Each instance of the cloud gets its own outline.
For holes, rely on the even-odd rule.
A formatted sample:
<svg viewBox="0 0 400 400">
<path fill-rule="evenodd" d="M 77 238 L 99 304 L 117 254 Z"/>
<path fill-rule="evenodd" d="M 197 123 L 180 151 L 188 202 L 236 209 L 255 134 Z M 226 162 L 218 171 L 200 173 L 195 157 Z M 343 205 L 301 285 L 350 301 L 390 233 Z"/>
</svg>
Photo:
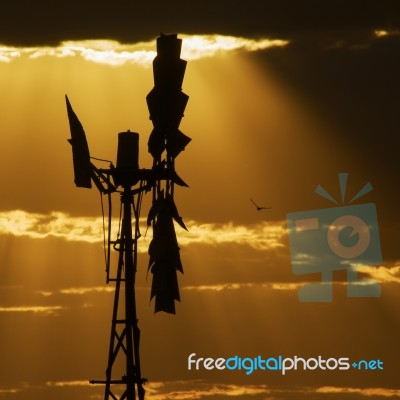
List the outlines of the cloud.
<svg viewBox="0 0 400 400">
<path fill-rule="evenodd" d="M 273 290 L 284 291 L 288 291 L 297 290 L 301 287 L 304 286 L 304 283 L 285 283 L 279 282 L 281 283 L 271 283 L 271 287 Z"/>
<path fill-rule="evenodd" d="M 229 290 L 237 290 L 258 288 L 263 289 L 267 288 L 272 290 L 285 291 L 297 290 L 297 289 L 305 284 L 304 282 L 296 283 L 290 283 L 280 282 L 276 283 L 268 282 L 258 282 L 248 283 L 232 282 L 230 283 L 226 283 L 206 285 L 192 285 L 182 286 L 182 290 L 186 291 L 201 292 L 219 292 Z M 45 297 L 49 297 L 56 294 L 73 295 L 84 295 L 92 293 L 115 293 L 115 286 L 100 286 L 98 287 L 74 287 L 65 289 L 61 289 L 53 292 L 51 291 L 38 291 L 37 293 Z M 137 286 L 136 289 L 149 291 L 149 287 Z"/>
<path fill-rule="evenodd" d="M 192 36 L 186 35 L 182 35 L 183 40 L 182 51 L 182 57 L 187 60 L 193 60 L 208 57 L 213 57 L 219 54 L 240 50 L 251 52 L 255 51 L 264 50 L 273 47 L 285 47 L 290 41 L 277 39 L 268 39 L 264 38 L 260 39 L 249 39 L 241 37 L 214 35 L 196 35 Z"/>
<path fill-rule="evenodd" d="M 215 398 L 248 398 L 250 397 L 260 399 L 267 395 L 274 399 L 293 398 L 309 398 L 312 394 L 321 396 L 328 395 L 332 395 L 339 396 L 343 394 L 356 395 L 357 398 L 364 397 L 396 398 L 400 397 L 400 389 L 377 387 L 364 388 L 352 387 L 325 386 L 317 387 L 290 387 L 284 388 L 271 387 L 265 384 L 255 385 L 248 384 L 242 385 L 227 383 L 213 383 L 200 380 L 179 380 L 175 381 L 150 381 L 145 386 L 147 400 L 193 400 Z M 67 380 L 63 381 L 48 381 L 39 387 L 55 388 L 61 390 L 67 390 L 71 388 L 91 389 L 96 391 L 96 385 L 92 385 L 88 380 Z M 26 382 L 19 388 L 0 388 L 0 395 L 14 394 L 19 392 L 27 386 Z M 102 394 L 94 393 L 87 396 L 93 399 L 98 398 L 102 398 Z"/>
<path fill-rule="evenodd" d="M 318 32 L 318 36 L 314 34 L 310 35 L 306 34 L 297 36 L 296 40 L 292 40 L 290 43 L 295 47 L 299 46 L 300 49 L 304 49 L 304 46 L 318 50 L 329 51 L 335 51 L 339 50 L 359 52 L 368 50 L 373 46 L 380 44 L 390 38 L 396 38 L 400 36 L 400 29 L 355 29 L 353 30 L 338 31 L 324 30 Z"/>
<path fill-rule="evenodd" d="M 269 393 L 269 388 L 265 385 L 252 385 L 216 384 L 211 384 L 197 380 L 190 380 L 188 381 L 151 382 L 147 383 L 145 387 L 146 393 L 146 399 L 151 400 L 186 400 L 208 398 L 215 396 L 219 396 L 238 397 L 246 395 L 256 395 Z M 46 382 L 46 387 L 56 387 L 60 388 L 73 387 L 91 387 L 89 381 L 73 380 L 71 381 L 50 381 Z M 97 398 L 97 394 L 90 397 Z"/>
<path fill-rule="evenodd" d="M 82 241 L 92 243 L 102 241 L 103 223 L 100 217 L 93 218 L 87 217 L 72 217 L 67 214 L 59 212 L 52 212 L 49 214 L 30 213 L 22 210 L 11 210 L 13 211 L 0 212 L 0 234 L 10 234 L 16 236 L 23 236 L 35 239 L 42 239 L 50 236 L 62 238 L 68 241 Z"/>
<path fill-rule="evenodd" d="M 52 47 L 18 47 L 0 46 L 0 62 L 10 62 L 16 59 L 25 57 L 29 59 L 37 59 L 43 57 L 53 57 L 57 58 L 74 57 L 79 57 L 87 61 L 114 66 L 120 66 L 128 63 L 135 64 L 146 67 L 150 66 L 156 54 L 155 50 L 156 46 L 155 40 L 131 44 L 123 44 L 117 41 L 111 40 L 85 40 L 81 41 L 63 41 L 58 46 Z M 285 47 L 289 42 L 285 40 L 261 38 L 262 39 L 249 39 L 241 37 L 215 35 L 180 35 L 179 37 L 183 39 L 182 52 L 182 58 L 189 60 L 194 60 L 208 57 L 212 57 L 229 52 L 240 50 L 250 52 L 264 50 L 273 47 Z"/>
<path fill-rule="evenodd" d="M 30 213 L 22 210 L 0 212 L 0 234 L 7 234 L 28 237 L 34 239 L 43 239 L 49 237 L 54 237 L 70 241 L 97 243 L 103 243 L 103 221 L 101 217 L 73 217 L 65 213 L 53 211 L 49 214 Z M 272 223 L 264 222 L 252 226 L 229 224 L 200 224 L 195 221 L 188 221 L 186 225 L 189 231 L 181 229 L 177 232 L 179 244 L 184 247 L 194 244 L 203 244 L 215 246 L 226 244 L 244 245 L 260 251 L 272 250 L 285 247 L 281 239 L 287 234 L 283 222 Z M 147 253 L 149 240 L 139 240 L 139 252 Z M 114 220 L 112 224 L 113 228 L 113 238 L 117 235 L 118 222 Z M 143 218 L 140 223 L 145 224 Z"/>
<path fill-rule="evenodd" d="M 19 392 L 21 390 L 13 388 L 9 389 L 1 389 L 0 387 L 0 395 L 7 394 L 15 394 Z"/>
<path fill-rule="evenodd" d="M 53 295 L 53 292 L 51 291 L 38 291 L 37 293 L 45 297 L 49 297 Z"/>
<path fill-rule="evenodd" d="M 202 243 L 212 245 L 230 244 L 245 245 L 261 251 L 285 247 L 281 239 L 286 235 L 286 229 L 283 222 L 272 223 L 264 222 L 252 226 L 242 225 L 236 225 L 232 223 L 222 224 L 216 224 L 212 223 L 204 224 L 199 224 L 194 221 L 188 221 L 187 225 L 189 232 L 181 234 L 179 231 L 179 244 L 186 245 L 197 243 Z"/>
<path fill-rule="evenodd" d="M 189 381 L 150 382 L 146 386 L 147 396 L 148 400 L 164 400 L 168 399 L 175 400 L 185 400 L 209 398 L 214 396 L 235 397 L 266 395 L 278 396 L 276 398 L 286 398 L 285 395 L 290 394 L 290 399 L 294 394 L 300 398 L 308 398 L 311 393 L 326 394 L 357 394 L 364 397 L 376 396 L 387 397 L 400 397 L 400 389 L 380 388 L 369 388 L 335 387 L 331 386 L 317 387 L 289 388 L 285 389 L 273 388 L 263 384 L 259 385 L 247 385 L 225 384 L 220 383 L 214 384 L 199 380 L 193 380 Z"/>
<path fill-rule="evenodd" d="M 0 307 L 0 313 L 29 313 L 49 315 L 58 315 L 60 310 L 65 310 L 66 308 L 67 307 L 59 306 L 10 306 L 8 307 Z"/>
<path fill-rule="evenodd" d="M 226 284 L 204 285 L 199 285 L 185 286 L 181 289 L 183 290 L 200 292 L 207 291 L 219 292 L 225 290 L 236 290 L 244 288 L 250 288 L 254 286 L 254 284 L 252 283 L 224 283 Z"/>
<path fill-rule="evenodd" d="M 217 292 L 248 289 L 267 289 L 279 291 L 293 291 L 310 282 L 300 282 L 296 283 L 282 282 L 249 282 L 245 283 L 237 282 L 226 283 L 205 285 L 190 285 L 182 286 L 182 291 L 195 292 Z M 45 297 L 49 297 L 56 294 L 75 295 L 80 296 L 92 293 L 115 293 L 115 286 L 100 286 L 98 287 L 74 287 L 65 289 L 61 289 L 53 292 L 51 291 L 38 291 L 37 293 Z M 149 287 L 137 286 L 136 289 L 150 291 Z M 347 284 L 344 282 L 338 282 L 338 284 Z"/>
<path fill-rule="evenodd" d="M 235 397 L 259 395 L 270 393 L 270 389 L 265 385 L 246 385 L 224 384 L 211 384 L 200 381 L 174 381 L 170 382 L 157 382 L 146 384 L 146 389 L 148 392 L 148 396 L 145 396 L 150 400 L 186 400 L 207 398 L 217 396 Z"/>
<path fill-rule="evenodd" d="M 83 295 L 89 293 L 101 293 L 106 292 L 104 293 L 114 292 L 115 288 L 114 287 L 106 286 L 101 286 L 99 287 L 84 287 L 74 288 L 62 289 L 58 292 L 62 294 Z"/>
<path fill-rule="evenodd" d="M 281 282 L 275 283 L 267 282 L 245 283 L 240 283 L 236 282 L 234 283 L 226 283 L 222 284 L 189 286 L 183 286 L 182 290 L 202 292 L 206 291 L 219 292 L 225 290 L 237 290 L 241 289 L 264 288 L 268 288 L 273 290 L 284 291 L 296 290 L 300 287 L 304 285 L 304 282 L 298 283 L 289 283 Z"/>
<path fill-rule="evenodd" d="M 115 287 L 113 286 L 97 286 L 93 287 L 74 287 L 62 289 L 55 291 L 39 291 L 35 292 L 45 297 L 49 297 L 55 295 L 55 294 L 72 295 L 84 295 L 92 293 L 114 293 L 115 291 Z M 87 304 L 86 307 L 88 306 Z"/>
<path fill-rule="evenodd" d="M 301 287 L 308 284 L 314 284 L 319 282 L 307 280 L 309 274 L 305 274 L 305 279 L 300 282 L 249 282 L 245 283 L 241 282 L 233 282 L 208 285 L 193 285 L 183 286 L 182 290 L 190 291 L 203 292 L 207 291 L 212 292 L 220 292 L 226 290 L 235 290 L 259 288 L 266 288 L 277 291 L 296 291 Z M 362 280 L 351 283 L 353 284 L 366 285 L 375 283 L 376 282 L 383 284 L 384 283 L 400 283 L 400 265 L 396 265 L 392 267 L 386 267 L 382 266 L 378 267 L 358 267 L 357 271 L 367 274 L 373 280 Z M 323 282 L 321 281 L 318 283 L 337 286 L 347 286 L 349 281 L 345 280 L 331 281 L 333 282 Z"/>
<path fill-rule="evenodd" d="M 69 381 L 50 381 L 46 382 L 45 386 L 56 387 L 74 387 L 89 386 L 91 385 L 89 381 L 87 380 L 73 380 Z"/>
<path fill-rule="evenodd" d="M 395 264 L 397 265 L 391 267 L 389 266 L 376 266 L 378 267 L 370 266 L 357 266 L 356 270 L 359 272 L 364 273 L 375 280 L 382 283 L 400 283 L 400 264 Z"/>
<path fill-rule="evenodd" d="M 352 393 L 367 397 L 371 396 L 392 397 L 400 397 L 400 389 L 380 388 L 363 388 L 341 387 L 334 387 L 327 386 L 321 387 L 316 389 L 315 392 L 320 393 L 329 394 Z"/>
<path fill-rule="evenodd" d="M 63 41 L 57 46 L 45 46 L 23 47 L 0 45 L 0 62 L 9 63 L 18 59 L 39 59 L 45 57 L 61 58 L 76 57 L 90 62 L 117 67 L 128 64 L 133 64 L 148 68 L 156 55 L 156 40 L 134 43 L 121 43 L 115 40 L 103 39 L 91 39 L 93 40 Z M 240 51 L 245 52 L 254 52 L 274 48 L 283 48 L 292 43 L 288 40 L 269 38 L 249 38 L 215 34 L 193 35 L 180 34 L 179 38 L 183 39 L 181 57 L 189 61 L 212 57 L 217 57 L 224 54 Z M 392 29 L 376 29 L 367 31 L 355 32 L 351 35 L 342 36 L 336 32 L 333 38 L 330 34 L 327 39 L 322 33 L 316 40 L 323 41 L 323 49 L 334 49 L 347 48 L 356 50 L 369 48 L 373 41 L 385 38 L 400 36 L 400 30 Z"/>
<path fill-rule="evenodd" d="M 392 37 L 400 36 L 400 30 L 390 30 L 378 29 L 374 31 L 374 36 L 377 38 L 381 38 L 393 36 Z"/>
</svg>

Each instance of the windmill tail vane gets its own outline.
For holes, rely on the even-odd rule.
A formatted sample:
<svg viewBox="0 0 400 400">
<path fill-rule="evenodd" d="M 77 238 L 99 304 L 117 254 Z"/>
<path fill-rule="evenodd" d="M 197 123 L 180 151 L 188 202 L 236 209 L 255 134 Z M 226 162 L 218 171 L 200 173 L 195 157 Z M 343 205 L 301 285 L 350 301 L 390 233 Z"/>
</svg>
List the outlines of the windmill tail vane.
<svg viewBox="0 0 400 400">
<path fill-rule="evenodd" d="M 75 177 L 74 181 L 77 187 L 91 188 L 91 166 L 89 149 L 85 133 L 82 126 L 71 105 L 67 96 L 65 96 L 69 123 L 71 134 L 71 139 L 68 140 L 72 147 L 73 157 L 74 173 Z"/>
</svg>

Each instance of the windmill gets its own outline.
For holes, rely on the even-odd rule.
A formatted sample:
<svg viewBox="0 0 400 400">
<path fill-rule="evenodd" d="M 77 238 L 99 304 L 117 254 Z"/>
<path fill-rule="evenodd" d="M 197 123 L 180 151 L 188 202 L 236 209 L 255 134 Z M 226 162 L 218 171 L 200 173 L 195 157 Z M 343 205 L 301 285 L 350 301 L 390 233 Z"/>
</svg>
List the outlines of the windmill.
<svg viewBox="0 0 400 400">
<path fill-rule="evenodd" d="M 153 158 L 152 169 L 139 168 L 139 134 L 131 131 L 119 133 L 116 167 L 111 162 L 109 168 L 97 168 L 92 162 L 84 130 L 67 97 L 66 102 L 71 134 L 69 141 L 72 146 L 75 183 L 76 187 L 91 188 L 93 182 L 102 195 L 107 195 L 109 207 L 108 237 L 106 259 L 106 283 L 115 282 L 114 304 L 113 308 L 109 352 L 105 380 L 91 380 L 91 384 L 105 384 L 104 400 L 143 400 L 145 396 L 144 385 L 146 381 L 141 374 L 139 349 L 140 335 L 137 316 L 135 290 L 135 282 L 138 242 L 140 236 L 139 221 L 143 196 L 147 192 L 152 192 L 152 205 L 147 216 L 147 225 L 153 227 L 153 238 L 149 246 L 149 262 L 148 269 L 152 275 L 151 299 L 155 298 L 155 312 L 175 313 L 175 302 L 180 300 L 177 276 L 177 271 L 183 272 L 175 230 L 174 220 L 184 229 L 187 229 L 177 210 L 174 199 L 175 185 L 188 186 L 175 172 L 175 159 L 191 140 L 178 129 L 189 97 L 181 89 L 187 61 L 180 59 L 182 40 L 175 35 L 162 35 L 157 40 L 157 55 L 153 61 L 154 87 L 148 95 L 147 100 L 153 127 L 148 143 L 148 149 Z M 112 193 L 120 194 L 121 210 L 120 231 L 116 240 L 111 240 Z M 112 370 L 118 357 L 123 357 L 125 362 L 125 374 L 121 377 L 115 378 Z M 110 273 L 110 258 L 111 246 L 118 252 L 118 262 L 115 275 Z M 118 395 L 115 388 L 122 386 L 124 390 Z"/>
</svg>

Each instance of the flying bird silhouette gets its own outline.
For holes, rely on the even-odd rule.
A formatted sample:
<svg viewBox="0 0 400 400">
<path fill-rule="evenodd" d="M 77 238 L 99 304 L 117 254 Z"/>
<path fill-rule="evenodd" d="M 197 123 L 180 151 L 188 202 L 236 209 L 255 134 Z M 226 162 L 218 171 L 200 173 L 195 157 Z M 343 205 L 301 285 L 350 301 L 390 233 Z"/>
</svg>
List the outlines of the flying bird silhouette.
<svg viewBox="0 0 400 400">
<path fill-rule="evenodd" d="M 258 206 L 253 200 L 254 199 L 250 199 L 250 200 L 254 205 L 257 209 L 257 211 L 269 209 L 273 208 L 271 207 Z"/>
</svg>

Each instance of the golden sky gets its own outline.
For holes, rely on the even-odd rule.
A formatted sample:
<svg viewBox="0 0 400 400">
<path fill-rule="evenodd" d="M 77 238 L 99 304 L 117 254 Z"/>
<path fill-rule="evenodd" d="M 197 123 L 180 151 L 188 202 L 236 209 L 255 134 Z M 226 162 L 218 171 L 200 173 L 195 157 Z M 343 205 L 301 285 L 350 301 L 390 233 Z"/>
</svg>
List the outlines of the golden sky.
<svg viewBox="0 0 400 400">
<path fill-rule="evenodd" d="M 342 64 L 332 62 L 338 48 L 357 57 L 389 36 L 399 37 L 397 32 L 371 32 L 362 50 L 344 42 L 322 49 L 336 75 L 331 76 L 326 97 L 318 97 L 318 86 L 329 73 L 322 71 L 310 87 L 298 76 L 288 77 L 296 66 L 298 74 L 308 78 L 316 64 L 307 69 L 303 48 L 291 50 L 292 42 L 276 38 L 253 39 L 219 35 L 180 35 L 184 40 L 182 58 L 189 60 L 182 90 L 190 97 L 180 129 L 193 140 L 176 161 L 177 172 L 191 187 L 177 189 L 175 201 L 189 231 L 176 227 L 185 273 L 179 277 L 182 301 L 177 306 L 177 315 L 153 314 L 153 304 L 149 304 L 150 280 L 146 280 L 147 252 L 152 232 L 140 239 L 137 290 L 143 376 L 149 379 L 146 398 L 150 400 L 215 398 L 264 399 L 374 399 L 400 397 L 397 362 L 400 329 L 399 304 L 400 263 L 397 200 L 398 169 L 393 169 L 393 132 L 382 132 L 381 148 L 375 144 L 372 134 L 357 136 L 364 126 L 349 120 L 346 100 L 337 103 L 335 96 L 354 96 L 333 79 L 355 68 L 348 59 Z M 0 345 L 2 368 L 0 376 L 0 400 L 101 399 L 104 388 L 87 384 L 89 379 L 103 379 L 106 366 L 114 286 L 105 284 L 101 210 L 98 190 L 75 189 L 64 95 L 68 96 L 85 129 L 92 156 L 116 160 L 117 133 L 129 129 L 140 133 L 140 167 L 151 167 L 146 141 L 152 129 L 145 98 L 153 86 L 151 62 L 155 55 L 155 41 L 127 44 L 107 40 L 65 41 L 56 46 L 18 47 L 0 45 L 0 145 L 2 162 L 0 217 Z M 349 172 L 348 199 L 370 181 L 375 189 L 357 202 L 377 204 L 383 259 L 381 266 L 365 267 L 363 273 L 379 282 L 383 291 L 380 298 L 347 298 L 344 274 L 336 273 L 332 303 L 300 303 L 296 295 L 300 286 L 319 277 L 292 274 L 286 219 L 286 213 L 334 207 L 332 203 L 313 192 L 318 183 L 339 199 L 339 172 Z M 352 359 L 382 359 L 384 371 L 298 371 L 282 376 L 276 372 L 256 371 L 248 377 L 243 371 L 187 371 L 187 356 L 193 352 L 202 357 L 258 356 L 345 357 Z M 384 118 L 385 106 L 375 107 L 382 99 L 369 105 L 377 114 L 367 116 L 370 120 Z M 273 209 L 257 212 L 249 198 Z M 142 218 L 147 216 L 150 199 L 145 199 Z M 365 79 L 374 87 L 374 75 Z M 393 106 L 393 99 L 387 99 L 388 109 Z M 144 219 L 141 223 L 142 234 L 146 230 Z"/>
</svg>

